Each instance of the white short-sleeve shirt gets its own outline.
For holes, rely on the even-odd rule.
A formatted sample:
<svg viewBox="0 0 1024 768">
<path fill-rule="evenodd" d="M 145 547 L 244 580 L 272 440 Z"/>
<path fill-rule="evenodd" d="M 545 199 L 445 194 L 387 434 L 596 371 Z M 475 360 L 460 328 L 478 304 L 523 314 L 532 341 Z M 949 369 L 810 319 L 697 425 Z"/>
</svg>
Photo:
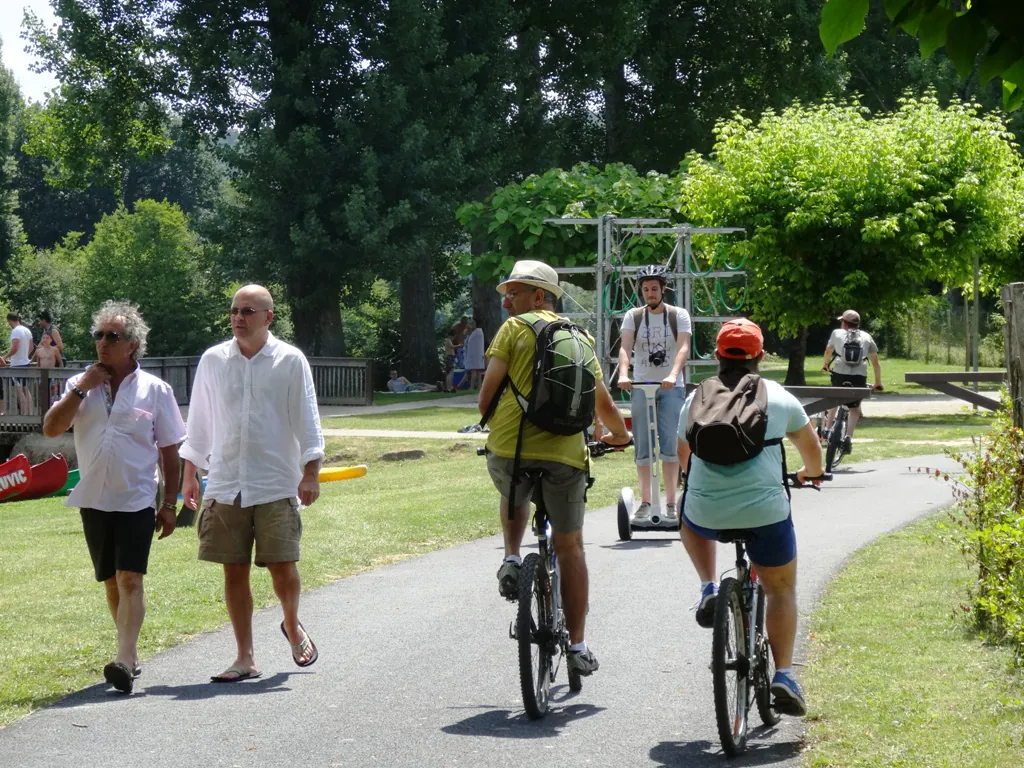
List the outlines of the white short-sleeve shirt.
<svg viewBox="0 0 1024 768">
<path fill-rule="evenodd" d="M 171 385 L 137 367 L 121 384 L 108 412 L 107 406 L 110 396 L 109 384 L 96 387 L 88 392 L 73 421 L 75 446 L 80 470 L 80 480 L 65 502 L 68 507 L 92 508 L 110 512 L 135 512 L 154 507 L 158 485 L 159 449 L 177 445 L 185 439 L 185 427 Z M 77 386 L 84 372 L 67 380 L 66 392 Z"/>
</svg>

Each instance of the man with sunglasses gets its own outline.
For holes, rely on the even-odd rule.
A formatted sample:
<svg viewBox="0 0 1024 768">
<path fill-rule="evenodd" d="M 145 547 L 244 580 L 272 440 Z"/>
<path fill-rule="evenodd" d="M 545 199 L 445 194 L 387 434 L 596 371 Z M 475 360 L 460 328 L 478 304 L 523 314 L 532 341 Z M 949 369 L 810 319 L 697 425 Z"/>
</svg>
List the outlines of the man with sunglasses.
<svg viewBox="0 0 1024 768">
<path fill-rule="evenodd" d="M 74 438 L 81 478 L 66 501 L 67 506 L 79 508 L 96 580 L 105 584 L 107 602 L 117 628 L 118 648 L 115 660 L 104 667 L 106 681 L 123 693 L 131 693 L 140 671 L 137 645 L 145 613 L 143 582 L 155 529 L 161 529 L 160 540 L 175 530 L 179 471 L 178 446 L 185 437 L 185 427 L 171 385 L 141 369 L 136 361 L 145 354 L 149 329 L 134 305 L 121 301 L 108 301 L 94 314 L 92 323 L 98 361 L 67 381 L 64 395 L 45 415 L 43 431 L 47 437 L 56 437 L 74 425 Z M 158 486 L 157 462 L 161 462 L 165 481 L 164 502 L 158 510 L 154 510 Z"/>
<path fill-rule="evenodd" d="M 249 285 L 236 292 L 230 310 L 233 339 L 206 350 L 197 368 L 188 415 L 188 436 L 179 453 L 185 461 L 184 501 L 195 509 L 199 495 L 196 468 L 208 470 L 206 491 L 198 523 L 199 559 L 222 564 L 225 577 L 225 601 L 235 635 L 238 656 L 226 670 L 210 679 L 217 683 L 232 683 L 262 676 L 255 660 L 252 629 L 253 600 L 250 581 L 254 545 L 256 566 L 267 567 L 283 610 L 281 630 L 290 645 L 293 660 L 300 668 L 312 665 L 318 658 L 318 649 L 298 618 L 301 583 L 298 567 L 301 531 L 300 506 L 310 506 L 319 496 L 319 472 L 324 446 L 311 369 L 300 350 L 275 338 L 268 330 L 274 317 L 272 296 L 263 286 Z"/>
</svg>

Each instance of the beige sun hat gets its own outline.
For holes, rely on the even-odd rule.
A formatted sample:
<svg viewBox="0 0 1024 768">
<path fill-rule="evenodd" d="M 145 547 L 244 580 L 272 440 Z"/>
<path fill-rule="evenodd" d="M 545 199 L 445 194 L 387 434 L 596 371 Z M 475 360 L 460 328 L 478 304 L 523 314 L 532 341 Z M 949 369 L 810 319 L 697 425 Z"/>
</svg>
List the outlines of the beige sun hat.
<svg viewBox="0 0 1024 768">
<path fill-rule="evenodd" d="M 540 288 L 553 294 L 557 299 L 563 295 L 563 290 L 558 286 L 558 274 L 552 267 L 539 261 L 531 260 L 522 260 L 516 262 L 509 277 L 497 286 L 497 292 L 505 294 L 506 286 L 510 283 L 522 283 Z"/>
</svg>

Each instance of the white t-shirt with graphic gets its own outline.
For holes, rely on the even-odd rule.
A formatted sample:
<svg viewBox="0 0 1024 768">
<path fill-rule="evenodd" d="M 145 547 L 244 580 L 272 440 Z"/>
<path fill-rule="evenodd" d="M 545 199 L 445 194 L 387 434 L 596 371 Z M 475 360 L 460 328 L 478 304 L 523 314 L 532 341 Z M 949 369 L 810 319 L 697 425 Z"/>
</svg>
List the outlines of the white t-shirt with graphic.
<svg viewBox="0 0 1024 768">
<path fill-rule="evenodd" d="M 31 330 L 27 327 L 20 324 L 11 329 L 10 340 L 12 346 L 16 338 L 19 342 L 18 351 L 9 358 L 9 366 L 26 366 L 30 364 L 30 349 L 33 340 Z"/>
<path fill-rule="evenodd" d="M 670 372 L 679 347 L 678 339 L 672 337 L 671 326 L 668 313 L 675 313 L 678 334 L 692 333 L 692 326 L 689 314 L 685 309 L 663 303 L 664 312 L 654 313 L 648 311 L 639 313 L 639 328 L 634 327 L 634 311 L 627 312 L 622 322 L 621 331 L 635 331 L 632 360 L 633 368 L 632 381 L 641 383 L 648 382 L 653 383 L 662 381 Z M 664 358 L 660 365 L 654 365 L 650 357 L 664 351 Z M 684 368 L 677 378 L 676 387 L 684 387 Z"/>
</svg>

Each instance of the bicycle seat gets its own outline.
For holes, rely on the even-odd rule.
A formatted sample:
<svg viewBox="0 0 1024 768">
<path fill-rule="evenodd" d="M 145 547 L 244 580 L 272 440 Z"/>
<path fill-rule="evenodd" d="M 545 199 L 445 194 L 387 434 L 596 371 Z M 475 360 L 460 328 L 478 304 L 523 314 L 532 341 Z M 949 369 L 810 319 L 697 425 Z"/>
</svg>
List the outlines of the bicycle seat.
<svg viewBox="0 0 1024 768">
<path fill-rule="evenodd" d="M 717 541 L 724 543 L 748 543 L 759 538 L 755 531 L 747 529 L 730 529 L 728 530 L 719 530 L 717 536 Z"/>
</svg>

